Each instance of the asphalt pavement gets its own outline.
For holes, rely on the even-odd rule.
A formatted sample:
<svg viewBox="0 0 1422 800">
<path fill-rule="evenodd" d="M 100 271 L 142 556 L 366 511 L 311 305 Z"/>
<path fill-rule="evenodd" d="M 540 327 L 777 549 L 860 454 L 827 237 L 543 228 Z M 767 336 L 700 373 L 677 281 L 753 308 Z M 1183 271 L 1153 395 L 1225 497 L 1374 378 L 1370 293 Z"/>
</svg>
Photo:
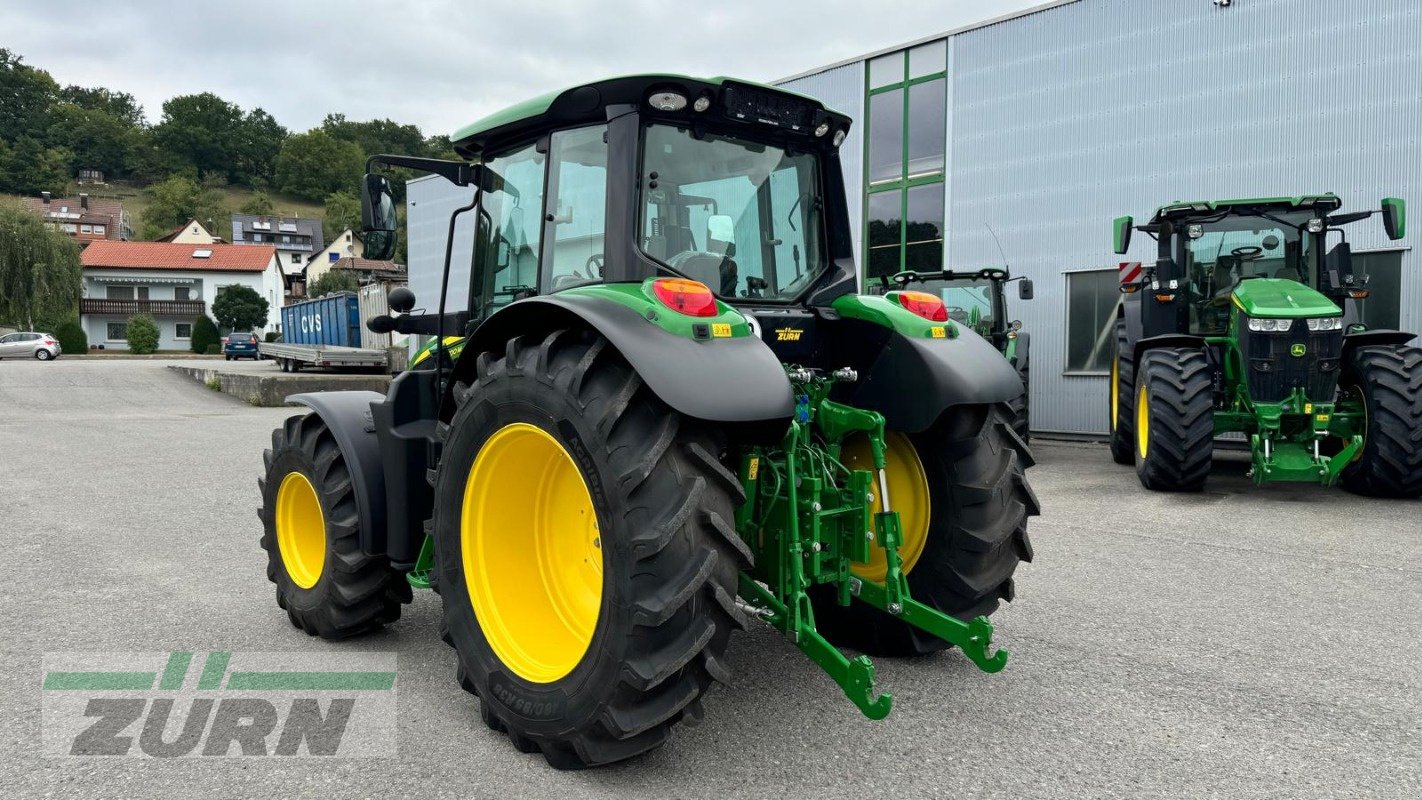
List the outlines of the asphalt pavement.
<svg viewBox="0 0 1422 800">
<path fill-rule="evenodd" d="M 1422 503 L 1374 500 L 1300 484 L 1253 488 L 1238 453 L 1219 457 L 1206 492 L 1189 495 L 1150 494 L 1099 445 L 1037 442 L 1038 465 L 1028 473 L 1044 509 L 1030 527 L 1037 560 L 1018 571 L 1018 600 L 994 616 L 998 642 L 1012 653 L 1005 671 L 986 676 L 954 652 L 917 660 L 878 659 L 879 686 L 895 696 L 894 714 L 882 722 L 867 721 L 807 659 L 763 625 L 736 637 L 730 651 L 736 686 L 712 690 L 701 725 L 679 729 L 667 746 L 628 763 L 581 773 L 556 773 L 538 756 L 520 754 L 478 720 L 477 701 L 455 685 L 453 653 L 436 637 L 439 597 L 419 592 L 401 621 L 379 634 L 337 644 L 311 638 L 291 627 L 263 573 L 256 481 L 270 433 L 293 409 L 254 408 L 181 377 L 154 361 L 61 360 L 51 363 L 0 361 L 0 527 L 10 544 L 0 629 L 0 797 L 486 797 L 490 798 L 1051 797 L 1422 797 Z M 52 758 L 41 753 L 41 659 L 44 652 L 73 651 L 369 651 L 398 653 L 399 755 L 385 759 L 255 758 Z"/>
</svg>

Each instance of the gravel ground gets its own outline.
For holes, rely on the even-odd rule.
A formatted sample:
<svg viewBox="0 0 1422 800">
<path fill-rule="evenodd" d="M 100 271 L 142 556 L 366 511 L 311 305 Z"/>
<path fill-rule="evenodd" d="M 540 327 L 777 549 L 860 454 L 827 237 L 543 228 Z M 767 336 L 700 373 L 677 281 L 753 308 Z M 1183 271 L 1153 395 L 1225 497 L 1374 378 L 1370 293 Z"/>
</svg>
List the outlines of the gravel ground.
<svg viewBox="0 0 1422 800">
<path fill-rule="evenodd" d="M 6 797 L 406 797 L 859 797 L 888 790 L 901 797 L 1422 797 L 1422 529 L 1417 502 L 1376 501 L 1307 486 L 1251 487 L 1241 455 L 1220 456 L 1206 492 L 1182 497 L 1148 493 L 1098 445 L 1038 442 L 1031 478 L 1044 510 L 1031 526 L 1037 561 L 1018 572 L 1018 601 L 995 616 L 999 643 L 1013 653 L 1005 672 L 985 676 L 952 652 L 916 661 L 879 660 L 880 687 L 895 694 L 895 712 L 884 722 L 865 721 L 816 668 L 767 628 L 752 628 L 731 646 L 737 686 L 709 694 L 703 724 L 680 730 L 666 747 L 628 763 L 584 773 L 555 773 L 539 757 L 520 754 L 477 720 L 477 701 L 454 685 L 452 653 L 435 638 L 438 597 L 419 593 L 400 623 L 379 634 L 346 643 L 326 643 L 295 631 L 276 607 L 258 546 L 256 479 L 270 432 L 291 410 L 253 408 L 173 374 L 159 361 L 58 360 L 52 363 L 0 361 L 0 527 L 11 537 L 14 580 L 3 583 L 0 674 L 0 794 Z M 399 756 L 387 759 L 243 758 L 174 760 L 44 758 L 40 748 L 41 654 L 74 650 L 374 651 L 398 653 Z"/>
</svg>

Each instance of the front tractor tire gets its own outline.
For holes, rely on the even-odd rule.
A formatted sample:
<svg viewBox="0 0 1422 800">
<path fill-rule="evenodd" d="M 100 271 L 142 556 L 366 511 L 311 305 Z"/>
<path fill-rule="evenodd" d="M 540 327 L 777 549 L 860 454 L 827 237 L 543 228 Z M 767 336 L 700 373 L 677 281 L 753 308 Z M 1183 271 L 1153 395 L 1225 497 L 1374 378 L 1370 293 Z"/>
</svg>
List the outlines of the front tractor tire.
<svg viewBox="0 0 1422 800">
<path fill-rule="evenodd" d="M 1364 447 L 1356 459 L 1340 476 L 1342 487 L 1360 495 L 1400 498 L 1422 497 L 1422 349 L 1410 346 L 1372 346 L 1356 348 L 1346 365 L 1341 382 L 1345 395 L 1361 400 L 1365 413 Z"/>
<path fill-rule="evenodd" d="M 1134 362 L 1125 357 L 1128 345 L 1124 324 L 1117 323 L 1115 334 L 1115 344 L 1112 356 L 1109 388 L 1108 411 L 1110 436 L 1109 441 L 1111 454 L 1115 463 L 1128 466 L 1134 464 L 1135 454 L 1135 444 L 1133 437 L 1134 382 L 1135 378 Z"/>
<path fill-rule="evenodd" d="M 1028 447 L 1014 429 L 1015 416 L 1008 404 L 951 407 L 933 427 L 917 435 L 889 433 L 886 465 L 891 507 L 900 513 L 904 542 L 900 549 L 912 598 L 964 621 L 991 614 L 1014 595 L 1013 575 L 1020 562 L 1031 562 L 1033 553 L 1026 528 L 1028 519 L 1041 511 L 1024 473 L 1034 463 Z M 839 605 L 832 587 L 817 587 L 812 592 L 817 629 L 833 643 L 872 655 L 914 656 L 946 649 L 949 643 L 864 604 Z M 883 549 L 874 546 L 869 563 L 853 566 L 857 575 L 868 580 L 883 581 L 884 569 Z M 846 446 L 845 464 L 861 469 L 873 469 L 867 447 Z M 874 490 L 874 511 L 881 509 L 876 480 Z"/>
<path fill-rule="evenodd" d="M 456 650 L 460 685 L 479 697 L 483 721 L 525 753 L 541 752 L 555 768 L 574 769 L 606 764 L 638 755 L 661 744 L 678 722 L 697 722 L 702 716 L 701 697 L 714 681 L 729 681 L 725 653 L 732 629 L 745 623 L 735 604 L 738 573 L 749 566 L 750 553 L 733 528 L 734 510 L 745 499 L 741 484 L 720 462 L 720 449 L 711 431 L 663 405 L 605 339 L 588 332 L 562 330 L 539 340 L 513 339 L 503 355 L 482 354 L 473 384 L 456 386 L 457 410 L 448 426 L 442 426 L 443 454 L 435 480 L 436 585 L 443 601 L 443 639 Z"/>
<path fill-rule="evenodd" d="M 1197 491 L 1204 486 L 1211 467 L 1213 443 L 1213 402 L 1211 368 L 1205 354 L 1201 350 L 1163 348 L 1147 351 L 1142 358 L 1133 403 L 1133 433 L 1136 469 L 1141 484 L 1149 490 L 1174 492 Z"/>
<path fill-rule="evenodd" d="M 368 556 L 360 549 L 360 525 L 352 479 L 343 453 L 326 423 L 316 413 L 292 417 L 272 433 L 272 448 L 264 451 L 265 477 L 258 482 L 264 502 L 258 512 L 264 528 L 261 545 L 268 555 L 267 578 L 276 584 L 277 605 L 286 611 L 292 624 L 307 633 L 329 639 L 341 639 L 374 630 L 399 618 L 402 604 L 412 601 L 411 587 L 402 574 L 392 569 L 384 556 Z"/>
</svg>

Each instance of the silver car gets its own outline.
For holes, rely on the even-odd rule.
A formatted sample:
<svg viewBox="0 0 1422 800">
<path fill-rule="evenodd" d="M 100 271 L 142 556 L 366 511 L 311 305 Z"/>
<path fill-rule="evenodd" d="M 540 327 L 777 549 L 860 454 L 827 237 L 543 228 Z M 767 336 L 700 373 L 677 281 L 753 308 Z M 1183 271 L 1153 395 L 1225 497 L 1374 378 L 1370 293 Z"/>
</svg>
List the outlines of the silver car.
<svg viewBox="0 0 1422 800">
<path fill-rule="evenodd" d="M 40 360 L 50 360 L 59 356 L 63 350 L 58 341 L 52 334 L 36 332 L 18 332 L 0 336 L 0 358 L 34 358 Z"/>
</svg>

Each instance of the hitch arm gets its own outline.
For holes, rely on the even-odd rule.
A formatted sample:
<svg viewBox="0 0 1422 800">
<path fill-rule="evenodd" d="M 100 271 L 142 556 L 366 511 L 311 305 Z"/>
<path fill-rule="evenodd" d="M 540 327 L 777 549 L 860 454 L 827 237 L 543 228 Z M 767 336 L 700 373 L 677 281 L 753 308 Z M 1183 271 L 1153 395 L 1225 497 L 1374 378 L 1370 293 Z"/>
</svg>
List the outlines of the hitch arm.
<svg viewBox="0 0 1422 800">
<path fill-rule="evenodd" d="M 989 656 L 993 627 L 985 617 L 979 616 L 967 623 L 942 613 L 907 596 L 899 598 L 900 609 L 896 614 L 889 609 L 889 592 L 883 585 L 856 578 L 850 579 L 852 593 L 862 601 L 900 617 L 906 622 L 955 645 L 984 672 L 995 673 L 1003 669 L 1008 659 L 1007 651 L 998 649 Z"/>
</svg>

